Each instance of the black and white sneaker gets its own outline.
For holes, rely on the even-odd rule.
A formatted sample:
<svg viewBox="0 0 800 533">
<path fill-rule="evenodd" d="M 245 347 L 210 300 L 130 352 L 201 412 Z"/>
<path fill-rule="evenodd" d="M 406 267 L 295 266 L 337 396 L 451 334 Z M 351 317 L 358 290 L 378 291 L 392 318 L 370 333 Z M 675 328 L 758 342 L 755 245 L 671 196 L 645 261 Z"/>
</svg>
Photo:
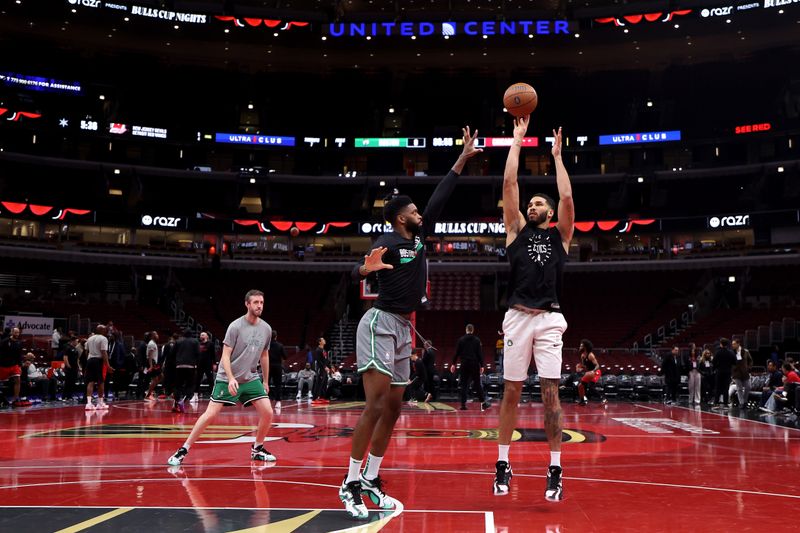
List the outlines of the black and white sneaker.
<svg viewBox="0 0 800 533">
<path fill-rule="evenodd" d="M 494 495 L 508 495 L 510 488 L 510 482 L 513 476 L 513 472 L 509 463 L 505 461 L 498 461 L 496 464 L 496 474 L 493 486 Z"/>
<path fill-rule="evenodd" d="M 339 490 L 340 500 L 344 503 L 346 511 L 350 517 L 355 519 L 364 520 L 368 518 L 368 512 L 366 507 L 363 502 L 361 494 L 361 483 L 357 480 L 346 484 L 346 476 Z"/>
<path fill-rule="evenodd" d="M 170 457 L 167 461 L 168 465 L 176 467 L 181 465 L 183 461 L 188 454 L 188 450 L 182 446 L 174 455 Z"/>
<path fill-rule="evenodd" d="M 393 499 L 387 495 L 383 490 L 383 482 L 379 475 L 373 480 L 367 479 L 362 473 L 359 477 L 359 481 L 361 485 L 362 494 L 366 493 L 374 504 L 383 509 L 391 509 L 395 507 L 395 503 Z"/>
<path fill-rule="evenodd" d="M 251 460 L 258 461 L 273 462 L 277 460 L 275 456 L 266 450 L 264 448 L 262 444 L 257 447 L 253 446 L 251 448 Z"/>
<path fill-rule="evenodd" d="M 545 494 L 545 500 L 554 502 L 561 501 L 563 497 L 562 470 L 561 466 L 553 466 L 549 466 L 546 478 L 547 484 Z"/>
<path fill-rule="evenodd" d="M 490 400 L 488 398 L 483 402 L 481 404 L 481 411 L 484 411 L 490 408 L 491 404 Z"/>
</svg>

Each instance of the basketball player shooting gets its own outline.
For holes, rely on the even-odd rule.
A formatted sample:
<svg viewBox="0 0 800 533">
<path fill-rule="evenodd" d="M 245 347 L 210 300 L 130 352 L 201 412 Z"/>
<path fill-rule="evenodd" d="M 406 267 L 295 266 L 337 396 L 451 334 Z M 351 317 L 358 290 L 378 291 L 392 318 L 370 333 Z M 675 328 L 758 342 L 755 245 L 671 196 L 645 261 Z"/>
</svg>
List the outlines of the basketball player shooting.
<svg viewBox="0 0 800 533">
<path fill-rule="evenodd" d="M 547 501 L 560 501 L 563 497 L 562 472 L 560 457 L 562 434 L 562 413 L 558 394 L 562 362 L 562 336 L 567 326 L 560 307 L 563 268 L 574 230 L 574 207 L 569 177 L 561 157 L 562 130 L 553 131 L 555 140 L 552 149 L 556 170 L 556 179 L 560 200 L 558 204 L 558 223 L 551 229 L 550 224 L 556 209 L 555 200 L 544 194 L 535 193 L 527 204 L 526 216 L 520 210 L 518 171 L 520 150 L 530 121 L 530 114 L 514 120 L 514 138 L 508 154 L 504 175 L 503 196 L 504 221 L 507 234 L 506 247 L 511 269 L 508 290 L 508 307 L 502 328 L 505 333 L 504 364 L 504 395 L 500 411 L 499 452 L 494 483 L 494 495 L 505 495 L 509 493 L 512 470 L 509 460 L 509 446 L 517 421 L 517 410 L 523 383 L 533 355 L 540 380 L 545 416 L 544 427 L 551 453 L 545 495 Z"/>
<path fill-rule="evenodd" d="M 410 197 L 398 194 L 386 199 L 383 218 L 392 225 L 392 230 L 376 239 L 370 254 L 352 270 L 354 279 L 360 279 L 374 273 L 378 281 L 378 296 L 373 307 L 364 314 L 358 326 L 356 336 L 356 351 L 358 371 L 362 376 L 366 399 L 365 407 L 354 430 L 348 472 L 339 490 L 339 496 L 350 517 L 363 520 L 369 517 L 362 499 L 362 490 L 382 509 L 394 508 L 394 501 L 383 492 L 379 469 L 401 409 L 403 394 L 410 374 L 411 336 L 410 316 L 424 299 L 428 277 L 424 240 L 430 235 L 467 161 L 482 150 L 474 147 L 477 130 L 471 135 L 467 126 L 463 130 L 463 149 L 452 169 L 438 185 L 422 216 Z M 365 469 L 361 472 L 362 460 L 369 447 L 369 453 Z"/>
</svg>

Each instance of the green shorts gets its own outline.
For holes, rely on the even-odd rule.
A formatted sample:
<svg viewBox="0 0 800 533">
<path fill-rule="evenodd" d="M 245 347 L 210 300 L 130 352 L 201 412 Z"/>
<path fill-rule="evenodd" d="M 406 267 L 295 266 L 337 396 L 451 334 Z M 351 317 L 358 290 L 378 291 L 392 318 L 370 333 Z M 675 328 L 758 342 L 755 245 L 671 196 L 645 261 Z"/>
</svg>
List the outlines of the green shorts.
<svg viewBox="0 0 800 533">
<path fill-rule="evenodd" d="M 269 398 L 261 381 L 257 379 L 246 383 L 240 383 L 237 396 L 231 395 L 228 389 L 228 382 L 217 380 L 216 379 L 211 397 L 212 402 L 220 403 L 226 405 L 235 405 L 239 402 L 246 406 L 256 400 L 263 398 Z"/>
</svg>

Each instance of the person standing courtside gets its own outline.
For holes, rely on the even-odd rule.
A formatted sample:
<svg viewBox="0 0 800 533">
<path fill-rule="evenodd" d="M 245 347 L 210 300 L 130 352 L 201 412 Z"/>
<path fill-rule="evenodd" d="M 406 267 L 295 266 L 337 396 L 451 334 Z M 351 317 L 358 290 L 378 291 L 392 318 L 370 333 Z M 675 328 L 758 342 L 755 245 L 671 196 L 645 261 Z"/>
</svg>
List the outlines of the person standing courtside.
<svg viewBox="0 0 800 533">
<path fill-rule="evenodd" d="M 185 413 L 184 402 L 189 399 L 194 389 L 195 379 L 195 374 L 200 355 L 199 341 L 192 336 L 192 331 L 188 328 L 183 331 L 183 335 L 176 343 L 174 349 L 175 366 L 174 379 L 174 396 L 175 404 L 172 410 L 174 412 Z"/>
<path fill-rule="evenodd" d="M 680 384 L 681 369 L 680 362 L 680 349 L 676 346 L 672 348 L 670 354 L 664 357 L 661 368 L 659 373 L 664 377 L 666 392 L 665 404 L 670 405 L 678 402 L 678 392 Z"/>
<path fill-rule="evenodd" d="M 460 392 L 461 410 L 467 410 L 466 402 L 470 385 L 473 384 L 481 402 L 481 411 L 487 409 L 490 405 L 485 396 L 480 379 L 484 369 L 484 364 L 481 341 L 474 333 L 474 327 L 471 323 L 465 327 L 465 335 L 459 338 L 451 367 L 451 372 L 455 373 L 455 367 L 457 360 L 461 359 L 460 374 Z"/>
<path fill-rule="evenodd" d="M 275 402 L 275 409 L 281 409 L 283 369 L 283 363 L 286 358 L 286 354 L 284 346 L 277 340 L 278 336 L 278 332 L 273 330 L 271 342 L 269 347 L 270 359 L 270 367 L 269 371 L 270 383 L 270 394 Z"/>
<path fill-rule="evenodd" d="M 85 409 L 89 411 L 97 409 L 102 410 L 108 409 L 108 405 L 104 402 L 104 390 L 105 386 L 104 371 L 107 368 L 109 372 L 113 373 L 113 368 L 109 366 L 108 351 L 108 340 L 106 336 L 107 328 L 101 324 L 96 327 L 95 334 L 90 337 L 86 342 L 86 350 L 88 351 L 85 375 L 86 389 L 86 405 Z M 92 402 L 92 397 L 95 383 L 97 384 L 98 400 L 96 407 Z"/>
<path fill-rule="evenodd" d="M 713 366 L 715 370 L 715 386 L 712 404 L 715 404 L 720 401 L 720 395 L 722 399 L 721 405 L 717 408 L 726 408 L 729 400 L 729 389 L 731 381 L 732 369 L 736 361 L 735 355 L 730 349 L 730 340 L 726 338 L 721 338 L 719 344 L 720 348 L 715 354 L 713 360 Z"/>
<path fill-rule="evenodd" d="M 498 444 L 499 451 L 493 488 L 495 496 L 509 494 L 512 470 L 509 460 L 510 443 L 517 421 L 517 412 L 523 383 L 527 378 L 532 355 L 540 378 L 542 400 L 544 407 L 544 428 L 550 450 L 550 463 L 546 476 L 545 500 L 555 502 L 563 499 L 562 467 L 561 463 L 562 415 L 559 394 L 562 360 L 563 334 L 568 326 L 561 309 L 563 269 L 574 230 L 575 211 L 570 180 L 562 159 L 562 130 L 555 131 L 552 152 L 555 163 L 557 188 L 559 193 L 558 222 L 551 228 L 550 223 L 556 210 L 555 200 L 544 194 L 535 193 L 527 204 L 527 217 L 520 210 L 518 171 L 520 150 L 530 121 L 529 115 L 514 120 L 513 141 L 508 154 L 504 175 L 503 206 L 507 253 L 511 267 L 508 289 L 508 307 L 502 327 L 505 337 L 504 362 L 504 397 L 501 405 Z"/>
<path fill-rule="evenodd" d="M 199 348 L 200 352 L 198 364 L 195 375 L 194 393 L 190 401 L 193 402 L 199 402 L 199 397 L 200 387 L 204 376 L 209 386 L 209 392 L 213 388 L 214 380 L 214 375 L 216 359 L 214 345 L 211 341 L 208 331 L 202 331 L 199 337 Z"/>
<path fill-rule="evenodd" d="M 250 451 L 251 461 L 273 462 L 277 459 L 262 446 L 272 423 L 273 413 L 267 392 L 268 388 L 269 358 L 268 348 L 272 331 L 270 325 L 260 318 L 263 310 L 264 298 L 263 292 L 256 290 L 249 290 L 245 296 L 246 314 L 232 322 L 228 327 L 223 343 L 223 349 L 220 363 L 209 404 L 203 415 L 198 419 L 185 443 L 167 461 L 170 466 L 180 466 L 189 452 L 191 447 L 218 415 L 224 406 L 233 406 L 240 402 L 244 406 L 253 405 L 259 416 L 255 439 Z M 257 369 L 260 362 L 264 378 L 260 381 Z"/>
<path fill-rule="evenodd" d="M 353 268 L 353 277 L 357 280 L 372 275 L 378 277 L 378 297 L 373 307 L 363 315 L 358 326 L 356 348 L 358 371 L 362 376 L 366 400 L 364 409 L 353 432 L 348 471 L 339 490 L 339 496 L 351 518 L 368 519 L 368 513 L 361 496 L 362 490 L 383 509 L 394 507 L 394 501 L 383 492 L 379 470 L 401 408 L 404 391 L 410 375 L 411 335 L 410 316 L 425 299 L 428 274 L 425 247 L 426 237 L 433 234 L 434 227 L 468 159 L 482 151 L 474 147 L 477 131 L 472 136 L 467 126 L 463 131 L 463 149 L 452 169 L 436 187 L 422 216 L 409 196 L 395 194 L 386 199 L 384 206 L 384 219 L 392 225 L 392 230 L 379 236 L 369 254 Z M 362 461 L 369 448 L 365 472 L 361 472 Z"/>
<path fill-rule="evenodd" d="M 749 350 L 743 347 L 738 339 L 732 339 L 732 347 L 736 360 L 732 370 L 732 377 L 736 385 L 737 397 L 740 408 L 746 407 L 750 390 L 750 371 L 753 365 L 753 360 Z"/>
</svg>

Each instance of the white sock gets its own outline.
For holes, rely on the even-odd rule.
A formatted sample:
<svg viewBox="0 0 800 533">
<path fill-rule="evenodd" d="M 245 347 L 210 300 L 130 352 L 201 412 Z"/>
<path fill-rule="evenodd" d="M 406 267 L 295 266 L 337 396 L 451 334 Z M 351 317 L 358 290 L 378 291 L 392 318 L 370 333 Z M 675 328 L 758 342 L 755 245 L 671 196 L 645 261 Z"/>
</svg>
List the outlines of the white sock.
<svg viewBox="0 0 800 533">
<path fill-rule="evenodd" d="M 362 460 L 357 460 L 350 457 L 348 473 L 345 483 L 349 483 L 353 481 L 357 481 L 358 479 L 362 463 Z"/>
<path fill-rule="evenodd" d="M 550 453 L 551 457 L 550 466 L 556 466 L 561 467 L 561 463 L 560 460 L 561 456 L 561 452 L 551 451 Z"/>
<path fill-rule="evenodd" d="M 186 442 L 181 446 L 184 448 L 188 451 L 189 450 L 191 445 L 187 442 Z"/>
<path fill-rule="evenodd" d="M 369 480 L 374 480 L 378 475 L 379 470 L 383 457 L 376 457 L 370 453 L 367 460 L 365 472 L 364 473 L 364 477 Z"/>
<path fill-rule="evenodd" d="M 504 461 L 508 463 L 509 461 L 509 453 L 510 445 L 498 445 L 498 461 Z"/>
</svg>

